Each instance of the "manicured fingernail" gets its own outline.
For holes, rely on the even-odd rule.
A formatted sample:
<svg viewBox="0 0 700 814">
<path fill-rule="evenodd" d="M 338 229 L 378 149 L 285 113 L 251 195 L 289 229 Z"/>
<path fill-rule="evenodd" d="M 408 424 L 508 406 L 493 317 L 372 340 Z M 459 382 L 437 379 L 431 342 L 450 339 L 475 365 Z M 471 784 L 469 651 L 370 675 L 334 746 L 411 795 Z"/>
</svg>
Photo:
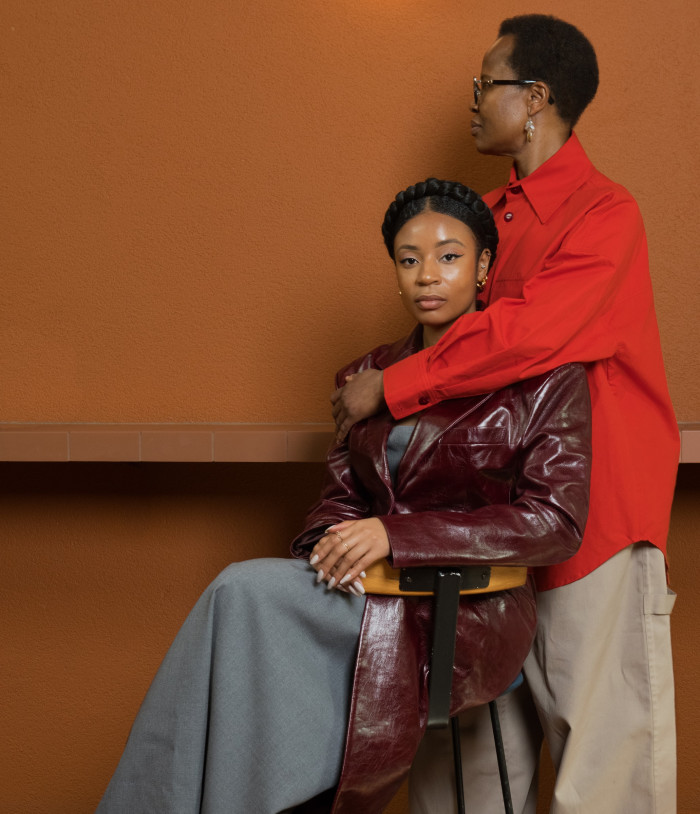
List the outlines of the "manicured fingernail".
<svg viewBox="0 0 700 814">
<path fill-rule="evenodd" d="M 343 585 L 350 580 L 350 576 L 352 576 L 348 573 L 340 580 L 339 585 Z"/>
<path fill-rule="evenodd" d="M 309 561 L 310 563 L 310 565 L 312 565 L 316 564 L 319 560 L 319 556 L 317 555 L 313 555 Z"/>
<path fill-rule="evenodd" d="M 367 576 L 365 571 L 363 571 L 360 573 L 360 577 L 365 578 Z"/>
<path fill-rule="evenodd" d="M 320 583 L 323 579 L 324 575 L 324 571 L 323 570 L 319 570 L 316 577 L 316 584 Z"/>
<path fill-rule="evenodd" d="M 351 585 L 347 587 L 347 590 L 353 595 L 357 597 L 361 596 L 360 595 L 358 591 Z"/>
<path fill-rule="evenodd" d="M 363 595 L 365 594 L 365 590 L 362 584 L 359 580 L 356 580 L 353 584 L 354 587 Z"/>
<path fill-rule="evenodd" d="M 333 587 L 336 583 L 336 581 L 335 577 L 331 577 L 331 578 L 328 582 L 328 586 L 327 584 L 328 589 L 332 589 Z"/>
</svg>

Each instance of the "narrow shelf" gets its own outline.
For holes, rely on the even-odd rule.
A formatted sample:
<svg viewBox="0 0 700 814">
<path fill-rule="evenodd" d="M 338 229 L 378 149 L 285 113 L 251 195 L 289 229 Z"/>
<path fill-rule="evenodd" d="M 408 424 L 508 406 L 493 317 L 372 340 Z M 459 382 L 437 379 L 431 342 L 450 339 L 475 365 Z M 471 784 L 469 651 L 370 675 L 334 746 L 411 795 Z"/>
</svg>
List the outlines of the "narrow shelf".
<svg viewBox="0 0 700 814">
<path fill-rule="evenodd" d="M 0 461 L 13 462 L 314 462 L 323 461 L 333 440 L 334 428 L 333 423 L 261 424 L 67 424 L 12 423 L 0 425 Z M 681 436 L 680 463 L 700 463 L 700 422 L 683 422 L 678 425 Z"/>
<path fill-rule="evenodd" d="M 0 461 L 87 462 L 314 462 L 324 460 L 334 434 L 334 424 L 51 424 L 27 423 L 23 424 L 0 424 Z"/>
<path fill-rule="evenodd" d="M 700 463 L 700 422 L 679 422 L 679 427 L 681 434 L 681 448 L 680 463 Z"/>
</svg>

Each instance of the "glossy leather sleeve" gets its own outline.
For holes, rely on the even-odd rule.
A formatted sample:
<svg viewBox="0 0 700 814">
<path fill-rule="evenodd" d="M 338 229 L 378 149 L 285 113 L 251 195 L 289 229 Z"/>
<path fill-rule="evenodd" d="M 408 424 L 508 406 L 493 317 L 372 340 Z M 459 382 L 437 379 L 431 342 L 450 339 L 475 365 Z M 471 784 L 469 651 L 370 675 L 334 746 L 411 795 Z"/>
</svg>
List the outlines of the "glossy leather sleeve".
<svg viewBox="0 0 700 814">
<path fill-rule="evenodd" d="M 328 526 L 347 520 L 363 519 L 370 516 L 369 502 L 349 463 L 349 453 L 347 443 L 343 442 L 334 446 L 329 453 L 326 462 L 326 471 L 320 498 L 310 509 L 306 518 L 304 531 L 293 540 L 291 548 L 292 556 L 300 558 L 308 558 L 311 550 Z"/>
<path fill-rule="evenodd" d="M 523 402 L 526 408 L 518 450 L 519 465 L 514 480 L 512 502 L 486 505 L 467 512 L 437 511 L 397 512 L 381 517 L 389 536 L 394 567 L 423 565 L 491 563 L 536 566 L 559 562 L 573 555 L 581 543 L 587 514 L 590 471 L 590 402 L 584 368 L 579 365 L 566 365 L 552 372 L 521 383 Z M 484 478 L 493 473 L 483 472 Z"/>
</svg>

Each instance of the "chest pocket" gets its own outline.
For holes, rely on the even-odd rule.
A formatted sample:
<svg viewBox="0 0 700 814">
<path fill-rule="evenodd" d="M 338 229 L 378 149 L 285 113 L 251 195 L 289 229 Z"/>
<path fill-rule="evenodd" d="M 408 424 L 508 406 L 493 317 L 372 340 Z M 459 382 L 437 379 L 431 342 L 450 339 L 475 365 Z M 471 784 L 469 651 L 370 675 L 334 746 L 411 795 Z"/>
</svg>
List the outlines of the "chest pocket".
<svg viewBox="0 0 700 814">
<path fill-rule="evenodd" d="M 505 445 L 508 439 L 506 427 L 475 427 L 456 427 L 446 431 L 439 439 L 439 445 L 445 446 L 454 445 Z"/>
<path fill-rule="evenodd" d="M 480 494 L 485 502 L 509 502 L 508 495 L 513 482 L 517 459 L 516 451 L 508 442 L 508 432 L 506 427 L 473 427 L 457 427 L 444 433 L 439 442 L 439 448 L 446 470 L 450 471 L 452 477 L 464 477 L 466 482 Z"/>
</svg>

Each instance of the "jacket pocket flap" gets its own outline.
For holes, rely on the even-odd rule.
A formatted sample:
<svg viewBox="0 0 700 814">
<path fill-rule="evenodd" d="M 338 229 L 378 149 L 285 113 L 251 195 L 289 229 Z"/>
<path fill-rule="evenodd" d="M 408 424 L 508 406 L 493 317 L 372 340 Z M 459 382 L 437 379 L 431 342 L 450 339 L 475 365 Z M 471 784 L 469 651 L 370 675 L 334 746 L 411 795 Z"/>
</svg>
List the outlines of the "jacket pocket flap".
<svg viewBox="0 0 700 814">
<path fill-rule="evenodd" d="M 479 444 L 490 445 L 503 444 L 507 442 L 507 429 L 503 427 L 501 428 L 477 427 L 456 427 L 445 432 L 441 437 L 439 441 L 440 444 L 467 444 L 472 445 Z"/>
</svg>

